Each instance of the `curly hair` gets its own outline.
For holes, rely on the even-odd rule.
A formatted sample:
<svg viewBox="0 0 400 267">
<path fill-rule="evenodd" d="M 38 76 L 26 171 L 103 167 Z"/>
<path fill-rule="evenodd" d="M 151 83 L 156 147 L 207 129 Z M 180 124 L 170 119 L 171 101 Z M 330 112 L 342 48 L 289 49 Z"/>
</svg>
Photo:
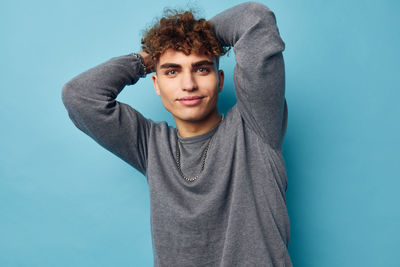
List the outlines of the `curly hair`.
<svg viewBox="0 0 400 267">
<path fill-rule="evenodd" d="M 187 55 L 193 53 L 200 54 L 204 54 L 218 58 L 226 53 L 228 49 L 224 48 L 217 39 L 211 28 L 211 22 L 204 19 L 196 19 L 191 11 L 180 12 L 176 10 L 169 9 L 164 11 L 164 16 L 148 30 L 144 32 L 141 42 L 143 51 L 147 52 L 152 57 L 153 61 L 157 62 L 162 54 L 169 49 L 173 49 L 182 52 Z"/>
</svg>

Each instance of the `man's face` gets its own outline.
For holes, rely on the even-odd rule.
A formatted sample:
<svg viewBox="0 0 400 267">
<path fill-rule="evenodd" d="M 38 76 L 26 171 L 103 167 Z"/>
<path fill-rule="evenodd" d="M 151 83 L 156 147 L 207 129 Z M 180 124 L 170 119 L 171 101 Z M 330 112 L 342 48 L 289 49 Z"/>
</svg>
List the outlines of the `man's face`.
<svg viewBox="0 0 400 267">
<path fill-rule="evenodd" d="M 201 54 L 194 54 L 186 55 L 182 52 L 170 49 L 160 56 L 156 69 L 156 73 L 152 77 L 155 90 L 160 97 L 164 106 L 173 116 L 176 121 L 197 122 L 204 121 L 210 118 L 214 115 L 218 115 L 217 105 L 218 95 L 222 89 L 224 78 L 224 74 L 222 70 L 217 70 L 216 61 L 214 57 Z"/>
</svg>

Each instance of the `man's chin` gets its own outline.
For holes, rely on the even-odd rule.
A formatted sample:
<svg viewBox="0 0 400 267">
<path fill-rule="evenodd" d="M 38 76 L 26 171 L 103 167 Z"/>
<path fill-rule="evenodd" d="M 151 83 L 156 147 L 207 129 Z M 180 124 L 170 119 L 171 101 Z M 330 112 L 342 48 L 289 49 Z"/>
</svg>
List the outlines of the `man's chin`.
<svg viewBox="0 0 400 267">
<path fill-rule="evenodd" d="M 174 116 L 174 119 L 177 120 L 184 122 L 191 123 L 199 123 L 203 122 L 208 119 L 206 118 L 209 116 L 202 114 L 193 114 L 189 115 L 179 116 Z"/>
<path fill-rule="evenodd" d="M 194 115 L 188 116 L 190 115 L 177 117 L 174 116 L 175 121 L 179 120 L 180 121 L 184 123 L 188 123 L 197 124 L 195 123 L 202 124 L 206 123 L 209 121 L 213 121 L 218 119 L 219 118 L 219 114 L 217 114 L 214 118 L 213 114 L 209 113 L 211 114 L 202 114 Z"/>
<path fill-rule="evenodd" d="M 191 123 L 196 123 L 204 121 L 204 117 L 198 116 L 191 116 L 189 117 L 182 117 L 178 119 L 181 121 Z"/>
<path fill-rule="evenodd" d="M 175 121 L 180 120 L 178 121 L 189 123 L 204 123 L 208 121 L 209 120 L 214 120 L 214 117 L 218 117 L 218 109 L 217 111 L 216 109 L 211 111 L 191 110 L 191 112 L 180 114 L 173 115 Z"/>
</svg>

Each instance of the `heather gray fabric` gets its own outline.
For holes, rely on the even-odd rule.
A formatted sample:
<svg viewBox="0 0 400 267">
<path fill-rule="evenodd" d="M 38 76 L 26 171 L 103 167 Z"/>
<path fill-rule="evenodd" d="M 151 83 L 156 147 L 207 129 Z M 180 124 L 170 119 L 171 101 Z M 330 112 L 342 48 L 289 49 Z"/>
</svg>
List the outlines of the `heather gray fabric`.
<svg viewBox="0 0 400 267">
<path fill-rule="evenodd" d="M 151 202 L 151 221 L 155 266 L 292 266 L 287 248 L 289 240 L 289 220 L 286 208 L 285 195 L 287 184 L 284 162 L 281 152 L 281 146 L 286 126 L 287 115 L 284 94 L 284 64 L 282 54 L 284 46 L 276 26 L 274 14 L 265 6 L 255 3 L 245 3 L 227 10 L 212 19 L 216 35 L 224 45 L 234 47 L 237 64 L 235 68 L 234 79 L 238 103 L 226 114 L 224 120 L 210 131 L 199 136 L 183 138 L 178 135 L 176 129 L 163 122 L 154 122 L 145 118 L 130 106 L 116 101 L 116 97 L 125 86 L 135 84 L 143 70 L 134 56 L 127 55 L 114 58 L 75 77 L 63 87 L 63 100 L 71 118 L 77 127 L 93 138 L 100 144 L 145 174 L 149 185 Z M 179 141 L 183 173 L 190 177 L 195 176 L 201 168 L 201 155 L 212 136 L 204 171 L 196 181 L 188 182 L 180 176 L 175 159 L 177 137 Z"/>
</svg>

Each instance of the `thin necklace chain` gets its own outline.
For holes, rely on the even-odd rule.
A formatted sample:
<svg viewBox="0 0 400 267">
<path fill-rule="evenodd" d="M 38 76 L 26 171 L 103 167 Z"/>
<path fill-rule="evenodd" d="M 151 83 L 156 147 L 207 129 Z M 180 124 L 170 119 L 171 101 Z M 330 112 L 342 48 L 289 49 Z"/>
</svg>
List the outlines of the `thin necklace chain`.
<svg viewBox="0 0 400 267">
<path fill-rule="evenodd" d="M 180 152 L 179 145 L 178 143 L 179 141 L 177 137 L 176 144 L 176 161 L 179 172 L 183 179 L 184 178 L 186 181 L 191 182 L 192 182 L 199 178 L 204 169 L 206 161 L 207 153 L 209 149 L 212 138 L 213 140 L 213 135 L 208 142 L 206 147 L 203 153 L 202 158 L 201 168 L 200 172 L 195 176 L 196 177 L 190 178 L 184 175 L 182 169 L 181 170 Z"/>
<path fill-rule="evenodd" d="M 179 172 L 182 178 L 189 182 L 193 182 L 193 181 L 197 180 L 203 171 L 205 166 L 207 155 L 211 142 L 214 136 L 216 131 L 215 131 L 210 138 L 204 151 L 203 151 L 201 167 L 200 171 L 196 176 L 191 178 L 184 175 L 182 170 L 181 167 L 180 152 L 179 145 L 179 141 L 178 136 L 177 134 L 176 141 L 176 161 Z M 222 115 L 220 123 L 224 118 L 224 115 Z"/>
</svg>

